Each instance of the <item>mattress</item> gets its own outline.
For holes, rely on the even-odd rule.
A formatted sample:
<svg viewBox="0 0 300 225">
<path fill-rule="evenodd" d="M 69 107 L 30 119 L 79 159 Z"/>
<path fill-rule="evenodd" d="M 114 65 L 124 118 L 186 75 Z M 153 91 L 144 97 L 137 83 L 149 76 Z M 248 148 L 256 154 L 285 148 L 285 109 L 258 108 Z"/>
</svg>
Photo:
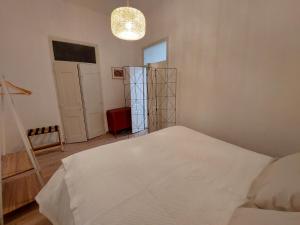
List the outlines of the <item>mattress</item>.
<svg viewBox="0 0 300 225">
<path fill-rule="evenodd" d="M 226 225 L 237 207 L 245 203 L 250 186 L 253 181 L 264 168 L 272 161 L 271 157 L 253 152 L 233 145 L 181 126 L 176 126 L 140 137 L 98 147 L 75 154 L 63 160 L 63 165 L 53 176 L 36 198 L 42 212 L 55 225 L 169 225 Z"/>
</svg>

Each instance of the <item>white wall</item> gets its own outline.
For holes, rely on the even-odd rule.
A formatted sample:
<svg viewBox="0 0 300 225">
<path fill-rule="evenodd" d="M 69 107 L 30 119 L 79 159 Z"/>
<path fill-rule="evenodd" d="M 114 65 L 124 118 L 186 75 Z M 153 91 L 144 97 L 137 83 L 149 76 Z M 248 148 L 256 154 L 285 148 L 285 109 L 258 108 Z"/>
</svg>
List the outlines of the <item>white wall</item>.
<svg viewBox="0 0 300 225">
<path fill-rule="evenodd" d="M 169 37 L 169 65 L 177 67 L 179 72 L 178 107 L 178 119 L 179 123 L 232 143 L 260 152 L 272 155 L 285 155 L 300 150 L 300 62 L 300 1 L 296 0 L 180 0 L 165 0 L 152 14 L 146 15 L 148 23 L 148 35 L 139 45 L 145 46 L 163 38 Z"/>
<path fill-rule="evenodd" d="M 33 95 L 29 97 L 25 97 L 19 96 L 15 97 L 15 101 L 17 109 L 26 128 L 31 128 L 60 123 L 60 117 L 58 108 L 50 55 L 50 51 L 48 37 L 53 36 L 93 44 L 97 44 L 99 48 L 100 62 L 105 109 L 123 106 L 123 85 L 121 80 L 111 80 L 111 66 L 136 65 L 138 60 L 136 52 L 139 52 L 133 43 L 118 40 L 112 36 L 110 29 L 110 22 L 109 17 L 82 7 L 68 3 L 62 0 L 28 0 L 24 1 L 16 0 L 1 0 L 0 13 L 0 26 L 1 30 L 0 39 L 0 73 L 5 75 L 7 79 L 12 81 L 16 84 L 32 90 Z M 10 151 L 19 150 L 22 146 L 21 141 L 11 117 L 6 118 L 7 136 L 7 144 Z"/>
</svg>

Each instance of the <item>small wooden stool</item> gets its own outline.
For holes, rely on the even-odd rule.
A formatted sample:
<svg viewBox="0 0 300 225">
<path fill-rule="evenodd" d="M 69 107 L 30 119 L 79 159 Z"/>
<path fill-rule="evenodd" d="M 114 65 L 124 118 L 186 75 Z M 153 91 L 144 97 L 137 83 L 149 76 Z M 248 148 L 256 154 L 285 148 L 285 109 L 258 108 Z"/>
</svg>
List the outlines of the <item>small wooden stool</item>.
<svg viewBox="0 0 300 225">
<path fill-rule="evenodd" d="M 57 146 L 61 146 L 61 151 L 63 151 L 63 145 L 60 134 L 60 129 L 58 125 L 53 126 L 39 128 L 31 129 L 28 130 L 27 135 L 29 141 L 32 149 L 34 151 L 46 150 Z M 40 135 L 45 134 L 51 133 L 55 133 L 55 131 L 58 135 L 58 142 L 57 142 L 50 144 L 39 146 L 33 146 L 31 139 L 32 136 Z"/>
</svg>

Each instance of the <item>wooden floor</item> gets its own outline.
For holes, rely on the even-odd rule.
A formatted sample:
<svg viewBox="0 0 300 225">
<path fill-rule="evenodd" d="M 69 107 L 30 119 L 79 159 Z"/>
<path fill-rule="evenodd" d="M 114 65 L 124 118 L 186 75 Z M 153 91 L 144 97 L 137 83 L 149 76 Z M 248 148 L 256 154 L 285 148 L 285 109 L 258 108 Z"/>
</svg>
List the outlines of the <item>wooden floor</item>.
<svg viewBox="0 0 300 225">
<path fill-rule="evenodd" d="M 98 137 L 87 142 L 80 143 L 70 144 L 65 145 L 64 152 L 59 150 L 40 153 L 36 156 L 40 164 L 43 176 L 48 181 L 61 164 L 61 159 L 78 152 L 82 151 L 98 146 L 107 144 L 126 139 L 146 134 L 144 132 L 136 134 L 126 135 L 126 134 L 115 136 L 108 134 Z M 10 225 L 52 225 L 43 215 L 39 213 L 37 204 L 35 202 L 33 203 L 5 216 L 5 224 Z"/>
</svg>

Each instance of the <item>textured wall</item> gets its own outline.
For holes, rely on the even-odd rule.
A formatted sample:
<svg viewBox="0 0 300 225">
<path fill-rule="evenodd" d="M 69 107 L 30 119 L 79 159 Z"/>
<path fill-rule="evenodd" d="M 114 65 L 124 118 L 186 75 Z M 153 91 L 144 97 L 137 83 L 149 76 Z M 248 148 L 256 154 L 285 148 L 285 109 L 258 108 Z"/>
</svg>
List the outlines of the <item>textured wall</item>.
<svg viewBox="0 0 300 225">
<path fill-rule="evenodd" d="M 169 62 L 171 66 L 176 66 L 179 70 L 180 81 L 178 87 L 178 119 L 180 123 L 226 141 L 260 152 L 276 156 L 289 154 L 300 150 L 300 25 L 300 0 L 189 0 L 185 1 L 175 0 L 166 0 L 148 17 L 148 36 L 140 44 L 144 46 L 165 37 L 169 37 Z"/>
</svg>

